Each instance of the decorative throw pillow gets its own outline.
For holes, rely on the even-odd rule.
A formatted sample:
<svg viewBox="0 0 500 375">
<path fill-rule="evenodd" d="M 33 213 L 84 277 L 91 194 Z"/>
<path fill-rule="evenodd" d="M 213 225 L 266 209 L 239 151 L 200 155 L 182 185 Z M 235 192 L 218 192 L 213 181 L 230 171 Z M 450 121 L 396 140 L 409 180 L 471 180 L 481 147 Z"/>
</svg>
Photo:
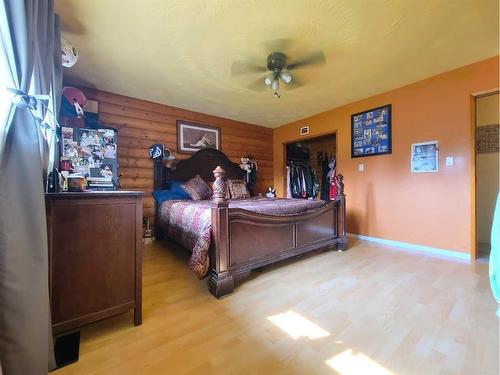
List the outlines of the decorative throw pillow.
<svg viewBox="0 0 500 375">
<path fill-rule="evenodd" d="M 241 199 L 250 198 L 250 194 L 247 188 L 246 182 L 242 180 L 228 180 L 227 183 L 228 189 L 230 192 L 232 200 L 233 199 Z"/>
<path fill-rule="evenodd" d="M 168 185 L 169 185 L 168 189 L 153 191 L 152 194 L 157 203 L 160 204 L 164 201 L 169 200 L 190 200 L 191 198 L 181 187 L 182 185 L 180 181 L 170 181 Z"/>
<path fill-rule="evenodd" d="M 212 191 L 210 187 L 206 183 L 198 174 L 196 176 L 181 186 L 183 190 L 190 195 L 193 200 L 204 200 L 210 198 L 212 195 Z"/>
</svg>

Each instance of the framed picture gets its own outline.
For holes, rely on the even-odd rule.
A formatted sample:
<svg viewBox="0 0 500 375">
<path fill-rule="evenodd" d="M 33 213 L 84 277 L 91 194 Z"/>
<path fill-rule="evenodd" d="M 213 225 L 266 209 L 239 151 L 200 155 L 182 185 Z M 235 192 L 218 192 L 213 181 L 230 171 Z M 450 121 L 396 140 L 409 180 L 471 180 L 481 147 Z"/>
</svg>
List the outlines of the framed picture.
<svg viewBox="0 0 500 375">
<path fill-rule="evenodd" d="M 411 173 L 438 172 L 438 141 L 431 141 L 427 142 L 415 143 L 411 145 Z"/>
<path fill-rule="evenodd" d="M 300 135 L 308 135 L 309 133 L 309 126 L 303 126 L 305 127 L 301 127 L 300 130 Z"/>
<path fill-rule="evenodd" d="M 390 104 L 379 107 L 351 115 L 351 158 L 388 154 L 392 154 L 392 144 L 391 125 L 392 117 Z"/>
<path fill-rule="evenodd" d="M 187 154 L 192 154 L 202 149 L 209 148 L 214 148 L 220 151 L 220 145 L 221 133 L 220 128 L 206 125 L 191 123 L 186 121 L 178 120 L 177 123 L 177 152 Z"/>
<path fill-rule="evenodd" d="M 94 188 L 106 190 L 113 189 L 117 186 L 118 167 L 117 162 L 117 130 L 112 128 L 104 127 L 100 126 L 96 128 L 77 128 L 62 126 L 61 131 L 62 148 L 61 153 L 61 166 L 63 164 L 67 167 L 62 169 L 87 178 L 89 188 Z"/>
</svg>

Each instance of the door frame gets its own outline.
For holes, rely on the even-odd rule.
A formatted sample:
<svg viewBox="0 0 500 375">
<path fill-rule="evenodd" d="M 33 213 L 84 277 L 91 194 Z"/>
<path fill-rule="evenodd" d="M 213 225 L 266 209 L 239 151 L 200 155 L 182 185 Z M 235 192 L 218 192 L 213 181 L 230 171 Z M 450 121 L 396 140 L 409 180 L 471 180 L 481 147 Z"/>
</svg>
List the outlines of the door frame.
<svg viewBox="0 0 500 375">
<path fill-rule="evenodd" d="M 335 135 L 335 153 L 337 164 L 338 166 L 338 157 L 337 159 L 338 151 L 338 130 L 331 131 L 309 135 L 299 136 L 298 138 L 286 141 L 282 143 L 283 153 L 282 165 L 283 175 L 283 192 L 286 197 L 287 185 L 287 172 L 286 174 L 287 163 L 286 146 L 293 143 L 310 141 L 314 139 L 326 137 Z"/>
<path fill-rule="evenodd" d="M 470 222 L 471 230 L 470 258 L 471 262 L 476 262 L 478 253 L 477 248 L 477 236 L 476 229 L 477 225 L 476 210 L 477 209 L 476 194 L 477 175 L 476 166 L 476 119 L 477 121 L 476 112 L 476 100 L 482 97 L 498 94 L 500 93 L 499 88 L 496 88 L 471 94 L 470 96 L 471 120 L 471 138 L 470 148 L 471 150 L 471 166 L 470 182 L 471 190 L 471 224 Z"/>
</svg>

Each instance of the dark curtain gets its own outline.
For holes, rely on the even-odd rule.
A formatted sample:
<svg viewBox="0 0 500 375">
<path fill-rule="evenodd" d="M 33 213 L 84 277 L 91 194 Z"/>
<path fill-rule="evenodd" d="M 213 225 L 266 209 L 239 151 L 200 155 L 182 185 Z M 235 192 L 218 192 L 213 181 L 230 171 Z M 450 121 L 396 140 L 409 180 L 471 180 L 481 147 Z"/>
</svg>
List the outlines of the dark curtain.
<svg viewBox="0 0 500 375">
<path fill-rule="evenodd" d="M 53 358 L 48 283 L 48 255 L 44 193 L 44 180 L 55 150 L 55 130 L 62 80 L 59 25 L 51 0 L 2 0 L 0 5 L 1 61 L 8 74 L 7 81 L 10 88 L 18 90 L 12 97 L 12 105 L 0 128 L 0 361 L 4 375 L 19 374 L 45 374 L 53 365 Z"/>
</svg>

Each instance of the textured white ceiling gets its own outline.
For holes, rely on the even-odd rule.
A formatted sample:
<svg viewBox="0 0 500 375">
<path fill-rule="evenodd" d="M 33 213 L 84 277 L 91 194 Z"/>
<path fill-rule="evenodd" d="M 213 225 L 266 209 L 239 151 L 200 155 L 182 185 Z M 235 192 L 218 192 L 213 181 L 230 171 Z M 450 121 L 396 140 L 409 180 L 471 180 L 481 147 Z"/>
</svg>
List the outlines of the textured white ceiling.
<svg viewBox="0 0 500 375">
<path fill-rule="evenodd" d="M 445 71 L 497 55 L 499 42 L 498 30 L 499 0 L 289 0 L 169 0 L 88 0 L 82 1 L 56 0 L 56 11 L 61 15 L 63 36 L 79 49 L 80 56 L 76 66 L 65 71 L 67 81 L 138 98 L 265 126 L 274 127 L 419 80 Z M 296 78 L 305 85 L 293 90 L 282 90 L 281 100 L 274 99 L 270 89 L 258 92 L 251 90 L 246 86 L 265 75 L 231 76 L 232 62 L 251 59 L 265 65 L 266 56 L 272 49 L 267 42 L 282 38 L 292 39 L 295 43 L 284 51 L 293 60 L 318 47 L 325 52 L 326 65 L 296 70 Z"/>
</svg>

